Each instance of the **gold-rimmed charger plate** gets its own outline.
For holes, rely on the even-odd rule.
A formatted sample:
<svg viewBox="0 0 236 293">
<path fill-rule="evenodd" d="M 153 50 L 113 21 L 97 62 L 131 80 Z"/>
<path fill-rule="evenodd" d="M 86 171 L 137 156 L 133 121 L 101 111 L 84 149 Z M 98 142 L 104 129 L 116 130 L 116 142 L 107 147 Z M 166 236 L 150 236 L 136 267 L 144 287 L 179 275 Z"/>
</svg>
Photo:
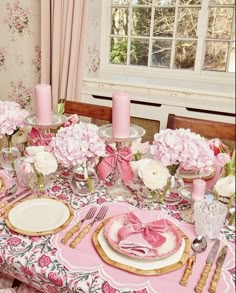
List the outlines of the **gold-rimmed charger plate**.
<svg viewBox="0 0 236 293">
<path fill-rule="evenodd" d="M 95 231 L 92 238 L 93 243 L 96 250 L 104 262 L 108 263 L 110 265 L 129 272 L 139 275 L 150 275 L 159 275 L 171 272 L 176 270 L 182 267 L 186 262 L 189 256 L 191 248 L 191 244 L 190 240 L 185 233 L 176 226 L 178 232 L 182 238 L 182 244 L 179 250 L 175 253 L 165 259 L 155 260 L 138 259 L 129 257 L 118 252 L 111 247 L 106 240 L 103 231 L 105 224 L 111 219 L 107 219 L 100 223 L 100 224 Z"/>
<path fill-rule="evenodd" d="M 14 232 L 29 236 L 38 236 L 52 234 L 56 233 L 65 228 L 69 224 L 73 217 L 74 213 L 70 206 L 64 202 L 53 198 L 45 197 L 39 198 L 29 198 L 16 203 L 11 206 L 6 212 L 5 221 L 8 228 Z"/>
</svg>

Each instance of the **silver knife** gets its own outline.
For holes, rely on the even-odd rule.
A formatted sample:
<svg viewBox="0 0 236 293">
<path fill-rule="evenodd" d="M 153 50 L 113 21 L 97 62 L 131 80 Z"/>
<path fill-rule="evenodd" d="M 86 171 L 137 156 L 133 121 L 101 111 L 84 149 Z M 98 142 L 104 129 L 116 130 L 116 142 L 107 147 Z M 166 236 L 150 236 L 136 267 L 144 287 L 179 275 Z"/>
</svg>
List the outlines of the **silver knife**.
<svg viewBox="0 0 236 293">
<path fill-rule="evenodd" d="M 211 293 L 215 293 L 220 277 L 222 266 L 225 260 L 227 253 L 228 247 L 226 246 L 224 246 L 221 250 L 217 259 L 216 263 L 216 267 L 213 278 L 212 279 L 209 290 L 207 290 Z"/>
<path fill-rule="evenodd" d="M 0 204 L 0 209 L 4 208 L 4 207 L 13 201 L 17 198 L 25 193 L 26 193 L 32 189 L 28 188 L 12 196 L 7 200 L 1 203 Z"/>
<path fill-rule="evenodd" d="M 218 239 L 217 239 L 211 249 L 206 260 L 206 263 L 203 271 L 196 287 L 194 288 L 195 292 L 200 293 L 202 292 L 204 286 L 205 286 L 208 275 L 211 269 L 213 263 L 217 254 L 217 252 L 219 248 L 220 244 L 220 240 Z"/>
</svg>

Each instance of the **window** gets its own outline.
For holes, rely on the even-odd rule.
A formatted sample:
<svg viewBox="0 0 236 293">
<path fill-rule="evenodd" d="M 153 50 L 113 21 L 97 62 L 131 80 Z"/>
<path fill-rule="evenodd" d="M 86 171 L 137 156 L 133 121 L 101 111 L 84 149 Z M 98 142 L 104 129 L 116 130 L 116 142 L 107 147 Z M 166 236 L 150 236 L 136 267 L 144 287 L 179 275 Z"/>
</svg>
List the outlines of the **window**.
<svg viewBox="0 0 236 293">
<path fill-rule="evenodd" d="M 235 7 L 234 0 L 106 0 L 107 17 L 109 25 L 107 29 L 105 53 L 106 52 L 105 64 L 112 67 L 127 66 L 130 68 L 135 67 L 140 69 L 174 71 L 190 71 L 194 74 L 199 74 L 211 71 L 228 73 L 235 72 L 235 38 L 234 23 Z"/>
</svg>

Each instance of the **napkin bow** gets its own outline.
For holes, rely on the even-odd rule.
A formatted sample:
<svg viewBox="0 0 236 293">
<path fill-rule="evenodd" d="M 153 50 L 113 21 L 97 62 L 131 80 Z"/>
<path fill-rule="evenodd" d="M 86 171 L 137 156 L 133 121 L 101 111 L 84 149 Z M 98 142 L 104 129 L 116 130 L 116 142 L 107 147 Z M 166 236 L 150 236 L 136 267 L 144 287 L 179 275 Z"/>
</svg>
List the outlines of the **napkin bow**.
<svg viewBox="0 0 236 293">
<path fill-rule="evenodd" d="M 132 153 L 129 147 L 125 147 L 118 150 L 114 149 L 110 145 L 106 145 L 106 151 L 107 155 L 99 164 L 97 168 L 98 173 L 101 179 L 104 180 L 108 177 L 107 176 L 111 174 L 114 169 L 115 169 L 117 165 L 122 179 L 126 184 L 128 184 L 132 181 L 134 176 L 133 172 L 129 163 L 130 162 L 132 157 Z"/>
<path fill-rule="evenodd" d="M 40 129 L 32 128 L 30 135 L 30 138 L 32 142 L 31 145 L 34 146 L 45 146 L 49 145 L 49 144 L 51 140 L 54 135 L 54 134 L 51 133 L 47 134 L 43 134 L 42 130 Z"/>
<path fill-rule="evenodd" d="M 155 248 L 163 244 L 166 240 L 166 238 L 158 232 L 162 232 L 166 231 L 167 227 L 165 219 L 153 221 L 148 223 L 142 223 L 140 220 L 134 213 L 131 212 L 127 214 L 127 225 L 126 225 L 118 230 L 118 235 L 120 239 L 121 240 L 122 240 L 131 234 L 136 233 L 141 233 L 144 239 Z"/>
</svg>

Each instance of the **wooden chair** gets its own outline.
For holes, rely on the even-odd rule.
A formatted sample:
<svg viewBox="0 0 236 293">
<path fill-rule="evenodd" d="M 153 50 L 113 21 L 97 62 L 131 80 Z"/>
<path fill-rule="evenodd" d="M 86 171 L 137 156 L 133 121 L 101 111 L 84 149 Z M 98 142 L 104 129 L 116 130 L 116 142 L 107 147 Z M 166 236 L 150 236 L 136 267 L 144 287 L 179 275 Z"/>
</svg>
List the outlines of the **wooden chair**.
<svg viewBox="0 0 236 293">
<path fill-rule="evenodd" d="M 235 146 L 235 141 L 236 131 L 235 124 L 220 122 L 201 119 L 193 118 L 189 117 L 177 116 L 173 114 L 168 114 L 167 128 L 173 129 L 184 128 L 188 128 L 204 137 L 211 139 L 214 138 L 218 138 L 225 142 L 231 149 L 233 143 Z"/>
<path fill-rule="evenodd" d="M 85 103 L 84 102 L 72 101 L 66 100 L 65 103 L 65 114 L 78 114 L 79 116 L 91 118 L 96 125 L 96 119 L 104 121 L 104 123 L 111 123 L 112 121 L 112 108 L 107 106 L 98 105 Z"/>
</svg>

